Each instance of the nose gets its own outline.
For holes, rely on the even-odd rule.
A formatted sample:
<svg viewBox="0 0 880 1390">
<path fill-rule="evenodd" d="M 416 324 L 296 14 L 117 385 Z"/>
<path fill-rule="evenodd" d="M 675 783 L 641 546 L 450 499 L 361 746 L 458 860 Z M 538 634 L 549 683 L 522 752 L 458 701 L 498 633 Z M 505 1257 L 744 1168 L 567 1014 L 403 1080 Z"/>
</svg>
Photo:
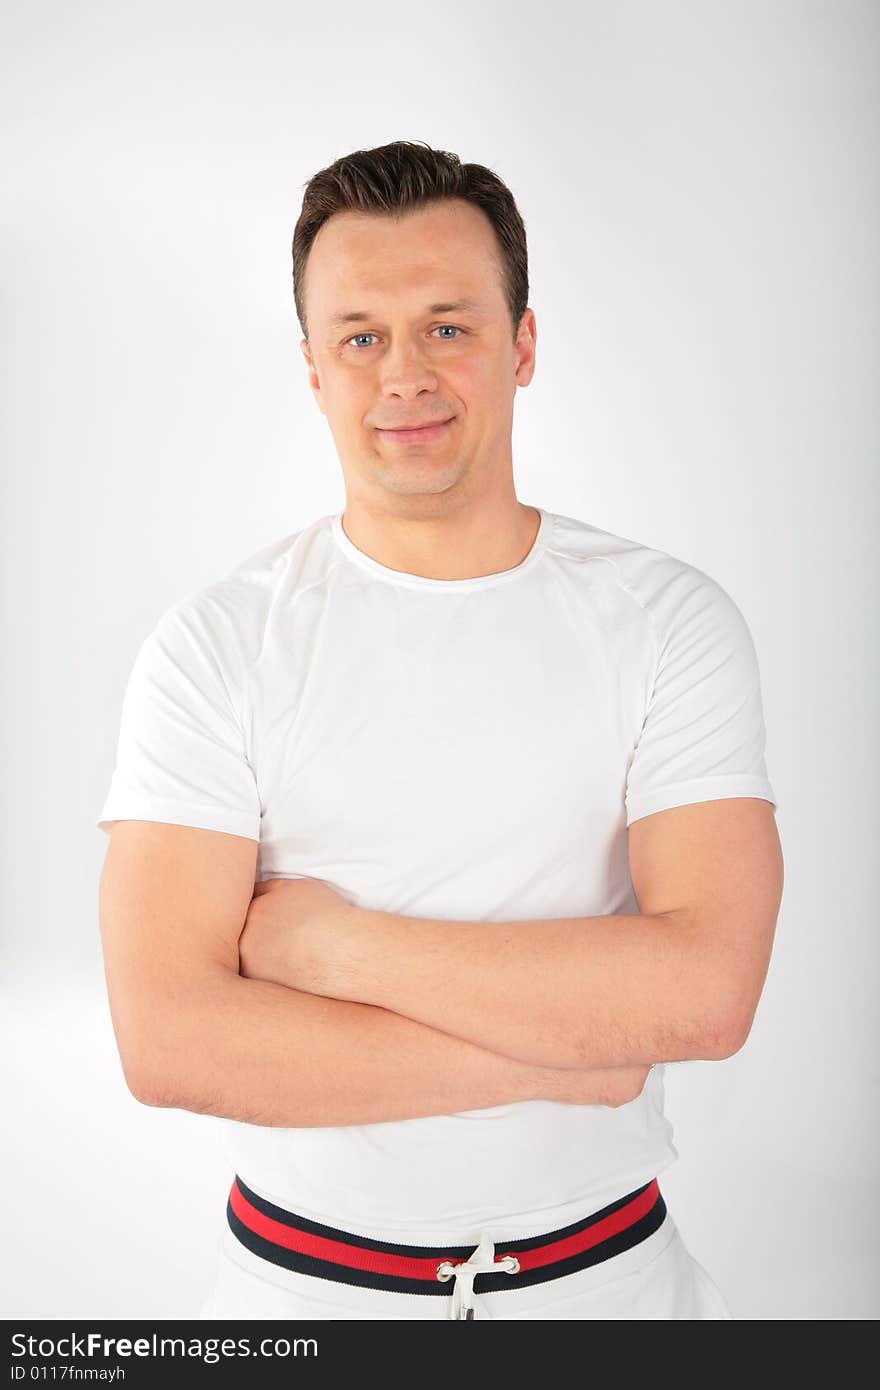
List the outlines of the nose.
<svg viewBox="0 0 880 1390">
<path fill-rule="evenodd" d="M 418 344 L 410 340 L 398 340 L 383 355 L 380 371 L 380 385 L 384 395 L 412 399 L 424 391 L 434 392 L 437 386 L 437 373 Z"/>
</svg>

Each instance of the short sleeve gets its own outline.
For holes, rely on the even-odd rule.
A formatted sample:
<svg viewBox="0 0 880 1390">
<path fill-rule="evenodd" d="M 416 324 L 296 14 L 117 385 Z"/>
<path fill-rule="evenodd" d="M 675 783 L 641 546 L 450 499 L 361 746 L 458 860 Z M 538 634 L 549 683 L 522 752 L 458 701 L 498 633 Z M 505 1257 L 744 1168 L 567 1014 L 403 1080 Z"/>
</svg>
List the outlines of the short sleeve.
<svg viewBox="0 0 880 1390">
<path fill-rule="evenodd" d="M 768 777 L 765 759 L 765 730 L 758 663 L 752 637 L 741 611 L 720 584 L 692 566 L 682 566 L 675 580 L 667 585 L 655 616 L 656 662 L 646 715 L 628 771 L 625 796 L 627 826 L 645 815 L 684 804 L 733 797 L 757 797 L 778 804 Z"/>
<path fill-rule="evenodd" d="M 261 813 L 259 793 L 253 769 L 248 761 L 242 723 L 236 708 L 237 686 L 227 657 L 222 656 L 204 615 L 191 605 L 180 605 L 167 611 L 138 650 L 123 697 L 114 771 L 97 827 L 106 831 L 110 822 L 123 819 L 158 821 L 228 832 L 259 841 Z"/>
</svg>

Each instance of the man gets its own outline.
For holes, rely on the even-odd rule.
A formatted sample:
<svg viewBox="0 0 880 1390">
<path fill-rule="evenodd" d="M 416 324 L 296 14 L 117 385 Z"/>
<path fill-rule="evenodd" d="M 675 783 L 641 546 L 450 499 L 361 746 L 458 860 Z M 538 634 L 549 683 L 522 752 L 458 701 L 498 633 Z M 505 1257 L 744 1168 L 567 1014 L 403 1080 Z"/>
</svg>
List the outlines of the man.
<svg viewBox="0 0 880 1390">
<path fill-rule="evenodd" d="M 100 886 L 101 927 L 111 1010 L 127 1083 L 139 1101 L 225 1116 L 234 1171 L 215 1286 L 204 1316 L 366 1318 L 730 1318 L 724 1299 L 684 1246 L 656 1179 L 677 1156 L 663 1111 L 663 1062 L 730 1057 L 746 1040 L 766 974 L 782 889 L 782 860 L 766 766 L 759 675 L 749 629 L 733 601 L 711 577 L 666 553 L 516 499 L 511 445 L 514 394 L 534 375 L 536 326 L 528 295 L 525 229 L 508 188 L 489 170 L 419 144 L 397 143 L 342 158 L 308 183 L 293 242 L 294 292 L 310 389 L 331 430 L 344 475 L 346 508 L 277 541 L 165 613 L 138 652 L 124 699 L 116 769 L 99 824 L 112 832 Z"/>
</svg>

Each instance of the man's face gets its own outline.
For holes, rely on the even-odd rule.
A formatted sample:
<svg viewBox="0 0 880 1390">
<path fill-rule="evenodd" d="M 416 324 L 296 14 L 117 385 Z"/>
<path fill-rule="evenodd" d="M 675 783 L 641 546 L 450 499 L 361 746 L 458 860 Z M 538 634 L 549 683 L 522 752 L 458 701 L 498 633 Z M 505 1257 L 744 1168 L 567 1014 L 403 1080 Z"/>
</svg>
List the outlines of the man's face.
<svg viewBox="0 0 880 1390">
<path fill-rule="evenodd" d="M 347 211 L 333 215 L 318 232 L 305 265 L 304 302 L 310 340 L 301 342 L 315 399 L 328 420 L 349 492 L 374 503 L 391 500 L 386 495 L 436 497 L 459 485 L 465 496 L 503 489 L 510 476 L 513 402 L 517 385 L 528 385 L 534 370 L 535 315 L 527 308 L 514 343 L 510 313 L 501 278 L 500 253 L 490 221 L 478 208 L 461 199 L 448 199 L 395 216 Z M 426 432 L 399 428 L 432 425 Z"/>
</svg>

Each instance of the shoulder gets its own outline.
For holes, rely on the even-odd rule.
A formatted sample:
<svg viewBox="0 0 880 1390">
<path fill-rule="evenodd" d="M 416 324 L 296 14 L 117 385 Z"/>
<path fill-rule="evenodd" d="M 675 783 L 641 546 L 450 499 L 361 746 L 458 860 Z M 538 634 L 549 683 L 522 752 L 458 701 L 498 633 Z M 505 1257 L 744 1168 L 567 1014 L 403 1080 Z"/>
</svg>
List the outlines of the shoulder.
<svg viewBox="0 0 880 1390">
<path fill-rule="evenodd" d="M 219 661 L 226 660 L 241 670 L 258 659 L 270 617 L 277 606 L 326 576 L 333 561 L 329 530 L 330 516 L 326 516 L 263 546 L 237 562 L 225 575 L 188 593 L 163 611 L 151 635 L 185 647 L 189 645 L 212 652 Z"/>
<path fill-rule="evenodd" d="M 705 624 L 744 626 L 743 615 L 733 598 L 717 578 L 671 552 L 561 514 L 554 514 L 549 547 L 563 564 L 589 567 L 591 581 L 600 575 L 628 596 L 631 602 L 641 609 L 660 649 L 681 625 L 700 621 Z"/>
</svg>

